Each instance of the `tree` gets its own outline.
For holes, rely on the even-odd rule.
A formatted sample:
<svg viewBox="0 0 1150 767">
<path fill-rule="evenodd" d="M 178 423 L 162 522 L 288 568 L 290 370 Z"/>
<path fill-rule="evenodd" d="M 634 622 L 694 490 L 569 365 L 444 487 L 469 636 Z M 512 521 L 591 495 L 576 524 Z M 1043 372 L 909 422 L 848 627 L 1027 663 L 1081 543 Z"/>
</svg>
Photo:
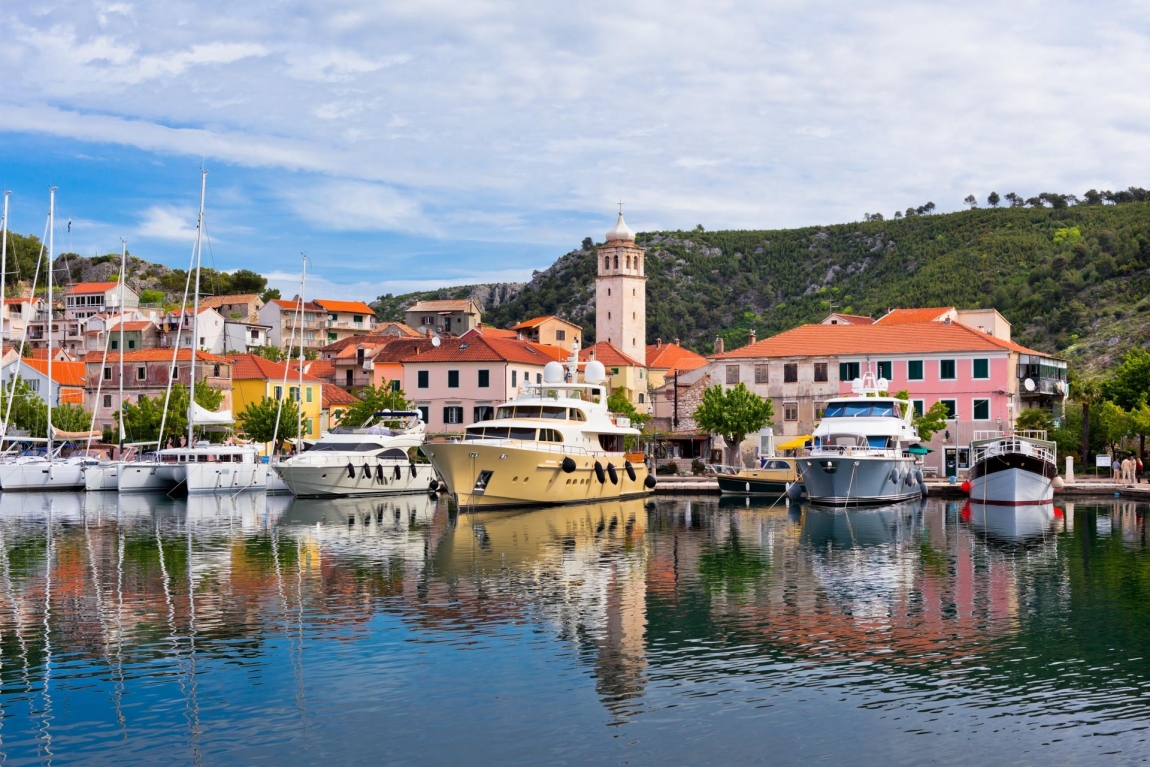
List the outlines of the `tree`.
<svg viewBox="0 0 1150 767">
<path fill-rule="evenodd" d="M 993 191 L 988 195 L 987 202 L 991 207 L 996 208 L 999 206 L 1001 199 L 997 192 Z"/>
<path fill-rule="evenodd" d="M 592 237 L 585 237 L 582 242 L 582 250 L 587 251 L 591 251 L 594 247 L 594 243 Z"/>
<path fill-rule="evenodd" d="M 299 416 L 299 409 L 292 397 L 285 398 L 282 403 L 282 413 L 280 409 L 280 400 L 265 396 L 258 402 L 250 404 L 236 419 L 244 435 L 253 442 L 266 444 L 276 438 L 276 444 L 272 447 L 278 452 L 285 438 L 296 433 Z M 279 426 L 277 439 L 276 431 L 277 418 Z"/>
<path fill-rule="evenodd" d="M 906 209 L 904 216 L 908 218 L 916 215 L 920 212 L 911 206 Z"/>
<path fill-rule="evenodd" d="M 932 213 L 936 208 L 936 204 L 931 201 L 928 201 L 923 207 L 924 213 L 928 214 Z"/>
<path fill-rule="evenodd" d="M 900 211 L 895 211 L 893 218 L 896 220 L 901 220 L 903 217 L 903 213 Z"/>
<path fill-rule="evenodd" d="M 261 300 L 266 304 L 273 300 L 282 298 L 280 291 L 275 288 L 268 288 L 261 293 L 260 296 Z"/>
<path fill-rule="evenodd" d="M 1071 381 L 1071 390 L 1073 398 L 1082 406 L 1082 423 L 1081 456 L 1084 466 L 1090 466 L 1090 456 L 1091 438 L 1090 434 L 1091 406 L 1097 403 L 1100 398 L 1100 390 L 1096 382 L 1092 380 L 1085 380 L 1081 381 Z"/>
<path fill-rule="evenodd" d="M 166 296 L 163 290 L 148 289 L 140 291 L 139 298 L 140 304 L 157 305 L 162 305 Z"/>
<path fill-rule="evenodd" d="M 1044 202 L 1040 197 L 1032 197 L 1026 199 L 1025 203 L 1030 206 L 1034 208 L 1040 208 L 1045 207 Z"/>
<path fill-rule="evenodd" d="M 267 279 L 261 275 L 253 271 L 245 269 L 239 269 L 229 275 L 229 285 L 227 286 L 230 294 L 259 294 L 265 290 L 267 283 Z"/>
<path fill-rule="evenodd" d="M 1134 435 L 1138 436 L 1139 440 L 1139 457 L 1145 459 L 1145 447 L 1146 437 L 1150 432 L 1150 406 L 1144 402 L 1140 404 L 1137 408 L 1130 411 L 1131 430 Z"/>
<path fill-rule="evenodd" d="M 160 426 L 164 411 L 163 407 L 165 395 L 161 394 L 154 398 L 146 397 L 134 404 L 130 402 L 125 403 L 123 415 L 125 431 L 130 441 L 154 442 L 158 439 Z M 184 384 L 175 384 L 172 388 L 167 411 L 167 417 L 164 423 L 164 440 L 174 437 L 178 441 L 179 437 L 187 433 L 188 389 Z M 222 402 L 223 392 L 204 385 L 198 385 L 195 390 L 195 400 L 197 404 L 209 411 L 216 411 Z"/>
<path fill-rule="evenodd" d="M 609 412 L 629 418 L 633 423 L 644 424 L 649 420 L 650 416 L 637 410 L 628 397 L 624 389 L 616 388 L 610 395 L 607 400 L 607 405 Z"/>
<path fill-rule="evenodd" d="M 730 454 L 731 464 L 735 464 L 739 446 L 747 434 L 759 431 L 773 419 L 773 406 L 770 399 L 763 399 L 749 390 L 743 382 L 725 391 L 719 384 L 707 389 L 693 416 L 699 427 L 722 438 Z"/>
<path fill-rule="evenodd" d="M 913 422 L 919 433 L 920 440 L 925 442 L 930 440 L 933 435 L 944 428 L 949 417 L 949 413 L 945 405 L 941 401 L 936 403 L 921 415 L 915 414 Z M 909 403 L 910 399 L 909 390 L 900 390 L 893 396 Z"/>
<path fill-rule="evenodd" d="M 1099 408 L 1098 415 L 1099 435 L 1109 447 L 1111 456 L 1117 456 L 1117 447 L 1124 438 L 1132 434 L 1133 424 L 1129 413 L 1118 405 L 1110 401 L 1104 401 Z"/>
<path fill-rule="evenodd" d="M 1128 410 L 1133 409 L 1145 402 L 1150 402 L 1150 351 L 1135 346 L 1125 356 L 1122 363 L 1102 386 L 1102 396 Z"/>
<path fill-rule="evenodd" d="M 282 362 L 284 358 L 284 354 L 277 346 L 270 346 L 257 347 L 254 352 L 254 354 L 274 362 Z"/>
<path fill-rule="evenodd" d="M 377 412 L 384 410 L 401 411 L 410 409 L 410 404 L 402 390 L 391 388 L 390 382 L 384 381 L 381 387 L 377 388 L 373 385 L 366 387 L 356 394 L 359 402 L 344 411 L 339 424 L 354 426 L 358 426 L 371 420 Z"/>
<path fill-rule="evenodd" d="M 969 194 L 964 200 L 964 204 L 968 205 L 971 210 L 977 207 L 977 199 L 973 194 Z"/>
<path fill-rule="evenodd" d="M 1083 196 L 1087 205 L 1101 205 L 1103 202 L 1102 195 L 1096 190 L 1092 188 L 1083 194 Z"/>
<path fill-rule="evenodd" d="M 18 377 L 12 399 L 9 427 L 28 432 L 29 436 L 42 438 L 46 436 L 47 412 L 46 404 L 24 379 Z M 9 412 L 9 396 L 12 386 L 10 382 L 6 382 L 0 389 L 0 417 Z"/>
<path fill-rule="evenodd" d="M 1040 430 L 1050 432 L 1054 427 L 1052 414 L 1043 408 L 1028 408 L 1021 411 L 1018 415 L 1015 422 L 1015 428 L 1018 430 Z"/>
<path fill-rule="evenodd" d="M 1010 207 L 1020 207 L 1023 203 L 1021 198 L 1014 192 L 1010 192 L 1003 196 L 1010 203 Z"/>
</svg>

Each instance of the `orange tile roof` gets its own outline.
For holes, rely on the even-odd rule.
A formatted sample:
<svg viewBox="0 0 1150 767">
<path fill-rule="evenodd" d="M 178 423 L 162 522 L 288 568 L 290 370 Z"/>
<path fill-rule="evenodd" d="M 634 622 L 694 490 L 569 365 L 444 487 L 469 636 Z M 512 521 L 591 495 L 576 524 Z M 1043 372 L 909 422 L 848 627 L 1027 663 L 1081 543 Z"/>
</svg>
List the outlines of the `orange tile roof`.
<svg viewBox="0 0 1150 767">
<path fill-rule="evenodd" d="M 119 288 L 119 282 L 91 282 L 89 283 L 79 283 L 69 286 L 66 291 L 66 294 L 95 293 L 105 293 L 110 290 Z"/>
<path fill-rule="evenodd" d="M 309 375 L 316 378 L 323 379 L 331 378 L 335 372 L 334 364 L 330 361 L 322 360 L 305 361 L 304 368 L 305 375 Z M 296 370 L 300 369 L 297 361 L 291 364 L 291 369 Z"/>
<path fill-rule="evenodd" d="M 289 383 L 300 380 L 298 367 L 292 368 L 284 363 L 272 361 L 255 354 L 230 355 L 227 359 L 233 363 L 232 380 L 282 380 L 287 376 Z M 302 382 L 314 384 L 324 382 L 305 373 Z"/>
<path fill-rule="evenodd" d="M 404 311 L 408 312 L 435 312 L 468 311 L 474 303 L 473 301 L 464 299 L 465 300 L 437 300 L 421 301 L 417 302 Z"/>
<path fill-rule="evenodd" d="M 76 386 L 83 387 L 85 383 L 85 366 L 83 362 L 67 362 L 53 361 L 52 366 L 52 380 L 62 386 Z M 42 374 L 47 376 L 48 359 L 32 359 L 24 358 L 23 363 Z"/>
<path fill-rule="evenodd" d="M 277 299 L 273 299 L 270 303 L 278 306 L 284 309 L 296 310 L 298 307 L 298 301 L 294 300 Z M 311 301 L 306 301 L 303 307 L 305 311 L 322 311 L 322 307 Z"/>
<path fill-rule="evenodd" d="M 125 362 L 171 362 L 173 355 L 173 350 L 168 348 L 156 348 L 124 352 L 123 358 Z M 197 351 L 196 361 L 216 363 L 229 363 L 227 358 L 201 351 Z M 103 361 L 104 351 L 90 351 L 84 356 L 83 361 L 89 364 Z M 190 350 L 185 348 L 179 348 L 177 362 L 186 362 L 191 360 Z M 108 351 L 107 356 L 107 363 L 118 363 L 120 359 L 120 352 Z"/>
<path fill-rule="evenodd" d="M 376 325 L 373 335 L 385 335 L 386 331 L 392 329 L 396 329 L 400 331 L 400 336 L 413 337 L 420 337 L 422 334 L 404 323 L 398 322 L 381 322 Z M 391 338 L 396 336 L 387 336 Z"/>
<path fill-rule="evenodd" d="M 62 353 L 66 356 L 71 356 L 68 352 L 60 347 L 55 347 L 50 350 L 46 348 L 39 348 L 31 350 L 31 358 L 46 360 L 51 352 L 54 359 Z"/>
<path fill-rule="evenodd" d="M 324 383 L 322 387 L 322 405 L 325 409 L 329 408 L 333 405 L 353 405 L 359 402 L 358 398 L 348 392 L 333 384 L 328 383 Z"/>
<path fill-rule="evenodd" d="M 867 325 L 874 324 L 875 320 L 868 316 L 838 313 L 834 313 L 834 316 L 840 317 L 846 320 L 851 324 L 860 325 Z"/>
<path fill-rule="evenodd" d="M 374 311 L 365 303 L 361 301 L 343 301 L 327 299 L 314 299 L 314 302 L 330 312 L 341 312 L 374 315 Z"/>
<path fill-rule="evenodd" d="M 497 338 L 516 339 L 520 336 L 516 331 L 512 330 L 497 328 L 480 324 L 464 333 L 461 337 L 465 337 L 470 333 L 475 334 L 479 334 L 489 338 Z"/>
<path fill-rule="evenodd" d="M 402 362 L 455 362 L 478 361 L 507 362 L 544 366 L 547 362 L 556 360 L 556 352 L 562 354 L 561 350 L 525 341 L 487 337 L 482 335 L 472 335 L 467 337 L 451 338 L 442 338 L 440 347 L 407 356 Z"/>
<path fill-rule="evenodd" d="M 595 352 L 595 359 L 607 366 L 622 366 L 645 367 L 642 363 L 630 357 L 609 342 L 599 342 L 593 345 L 580 350 L 579 355 L 580 361 L 588 361 L 591 357 L 591 352 Z"/>
<path fill-rule="evenodd" d="M 576 327 L 575 323 L 564 320 L 554 315 L 548 315 L 533 318 L 520 323 L 511 328 L 515 330 L 535 328 L 549 320 L 555 320 Z"/>
<path fill-rule="evenodd" d="M 648 345 L 646 349 L 647 366 L 652 369 L 687 372 L 706 365 L 706 358 L 677 344 L 664 344 L 660 345 Z"/>
<path fill-rule="evenodd" d="M 376 350 L 386 345 L 388 341 L 365 340 L 369 337 L 360 336 L 355 339 L 360 342 L 354 345 L 348 344 L 335 355 L 334 360 L 340 360 L 355 359 L 358 355 L 359 348 L 362 345 L 364 349 L 365 358 L 370 358 Z M 397 340 L 399 337 L 392 337 L 388 340 Z"/>
<path fill-rule="evenodd" d="M 986 334 L 958 323 L 925 322 L 917 324 L 873 325 L 830 325 L 812 324 L 804 325 L 741 348 L 713 355 L 709 359 L 730 359 L 775 357 L 854 356 L 865 354 L 916 354 L 1010 350 L 1028 354 L 1051 356 Z"/>
<path fill-rule="evenodd" d="M 123 323 L 123 328 L 126 332 L 141 331 L 145 330 L 150 327 L 156 327 L 154 323 L 148 320 L 140 320 L 138 321 L 127 321 Z M 118 332 L 120 328 L 120 323 L 114 321 L 110 323 L 110 331 L 114 334 Z M 96 330 L 88 330 L 83 332 L 86 335 L 95 335 L 108 331 Z"/>
<path fill-rule="evenodd" d="M 396 338 L 374 354 L 373 361 L 380 363 L 392 363 L 403 362 L 408 358 L 434 349 L 431 339 L 424 337 L 417 338 Z"/>
<path fill-rule="evenodd" d="M 874 324 L 886 325 L 905 324 L 914 324 L 937 321 L 943 315 L 954 308 L 952 307 L 935 307 L 933 308 L 895 309 L 890 311 L 885 315 L 874 321 Z"/>
<path fill-rule="evenodd" d="M 61 386 L 59 394 L 59 401 L 63 404 L 70 404 L 83 405 L 85 402 L 85 393 L 84 389 L 76 387 L 67 387 Z"/>
</svg>

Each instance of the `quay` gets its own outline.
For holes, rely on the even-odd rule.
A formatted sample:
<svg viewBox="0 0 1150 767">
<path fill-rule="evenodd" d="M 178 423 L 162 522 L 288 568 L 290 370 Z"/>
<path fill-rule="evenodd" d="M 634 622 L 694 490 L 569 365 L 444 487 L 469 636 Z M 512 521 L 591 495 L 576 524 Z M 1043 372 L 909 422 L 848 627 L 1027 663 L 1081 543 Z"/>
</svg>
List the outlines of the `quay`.
<svg viewBox="0 0 1150 767">
<path fill-rule="evenodd" d="M 1055 491 L 1055 501 L 1068 497 L 1115 497 L 1115 493 L 1124 499 L 1150 501 L 1150 484 L 1133 485 L 1097 480 L 1079 480 Z M 721 495 L 716 478 L 703 476 L 658 476 L 655 494 L 669 496 L 694 495 Z M 929 497 L 952 499 L 966 498 L 967 494 L 961 489 L 961 482 L 953 484 L 943 480 L 927 480 Z"/>
</svg>

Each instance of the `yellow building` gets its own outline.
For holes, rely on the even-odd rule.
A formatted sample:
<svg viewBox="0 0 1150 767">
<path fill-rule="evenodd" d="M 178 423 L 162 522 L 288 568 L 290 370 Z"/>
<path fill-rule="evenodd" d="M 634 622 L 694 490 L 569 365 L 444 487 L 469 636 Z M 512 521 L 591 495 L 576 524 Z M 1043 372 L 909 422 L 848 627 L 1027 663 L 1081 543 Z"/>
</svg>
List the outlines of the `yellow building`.
<svg viewBox="0 0 1150 767">
<path fill-rule="evenodd" d="M 323 399 L 323 381 L 304 374 L 302 382 L 302 395 L 300 378 L 298 369 L 289 369 L 282 363 L 274 362 L 253 354 L 240 354 L 227 357 L 232 363 L 232 394 L 233 412 L 237 415 L 245 411 L 250 405 L 259 403 L 265 397 L 280 399 L 284 393 L 285 370 L 287 393 L 300 407 L 303 418 L 303 439 L 316 440 L 321 436 L 321 411 Z M 297 428 L 295 423 L 280 425 L 286 438 L 294 438 Z"/>
<path fill-rule="evenodd" d="M 640 413 L 647 413 L 648 409 L 647 393 L 648 389 L 647 368 L 643 364 L 624 353 L 611 343 L 605 340 L 580 350 L 578 359 L 582 362 L 597 360 L 604 365 L 608 374 L 608 386 L 610 393 L 620 388 L 625 391 L 628 399 Z"/>
</svg>

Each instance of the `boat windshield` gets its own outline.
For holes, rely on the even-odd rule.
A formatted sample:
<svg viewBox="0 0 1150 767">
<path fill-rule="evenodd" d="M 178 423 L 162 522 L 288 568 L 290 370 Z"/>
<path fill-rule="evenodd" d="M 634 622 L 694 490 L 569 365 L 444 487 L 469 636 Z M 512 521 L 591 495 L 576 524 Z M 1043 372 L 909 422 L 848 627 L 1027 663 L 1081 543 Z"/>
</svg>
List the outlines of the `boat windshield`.
<svg viewBox="0 0 1150 767">
<path fill-rule="evenodd" d="M 567 420 L 568 416 L 568 409 L 564 407 L 542 405 L 519 405 L 517 406 L 502 406 L 497 409 L 496 418 L 501 419 L 521 418 Z M 583 420 L 582 413 L 572 408 L 571 420 Z"/>
<path fill-rule="evenodd" d="M 305 452 L 372 452 L 380 450 L 381 446 L 377 443 L 325 442 L 321 441 L 310 448 Z"/>
<path fill-rule="evenodd" d="M 828 418 L 841 417 L 901 417 L 901 409 L 897 403 L 887 402 L 868 403 L 860 402 L 841 402 L 829 404 L 824 413 L 824 417 Z"/>
<path fill-rule="evenodd" d="M 509 439 L 531 441 L 536 440 L 536 429 L 524 427 L 505 427 L 489 426 L 487 427 L 470 427 L 466 429 L 465 440 L 488 439 Z"/>
</svg>

